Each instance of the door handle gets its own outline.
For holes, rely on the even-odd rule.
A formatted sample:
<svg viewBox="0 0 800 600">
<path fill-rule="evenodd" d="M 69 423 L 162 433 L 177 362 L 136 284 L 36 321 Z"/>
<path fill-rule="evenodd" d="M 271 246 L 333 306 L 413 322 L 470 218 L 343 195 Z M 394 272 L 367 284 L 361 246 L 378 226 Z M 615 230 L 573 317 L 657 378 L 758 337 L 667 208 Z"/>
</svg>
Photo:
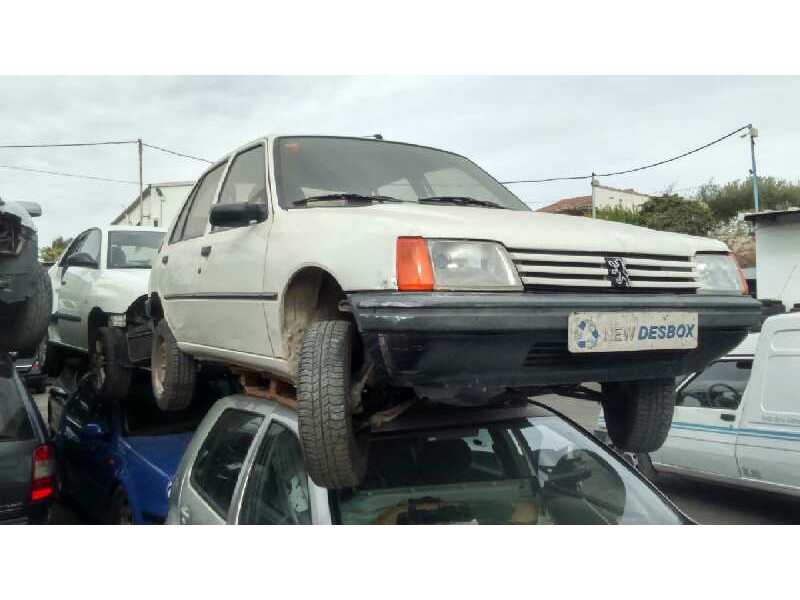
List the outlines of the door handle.
<svg viewBox="0 0 800 600">
<path fill-rule="evenodd" d="M 726 413 L 722 413 L 720 416 L 721 420 L 726 421 L 733 421 L 735 420 L 735 416 L 734 414 Z"/>
<path fill-rule="evenodd" d="M 206 257 L 210 255 L 212 248 L 211 246 L 206 246 L 202 247 L 200 252 L 201 256 Z"/>
<path fill-rule="evenodd" d="M 168 255 L 165 255 L 161 257 L 161 260 L 162 264 L 167 264 L 169 259 Z"/>
<path fill-rule="evenodd" d="M 191 515 L 190 509 L 186 506 L 182 506 L 180 509 L 180 520 L 181 524 L 186 524 L 190 521 Z"/>
</svg>

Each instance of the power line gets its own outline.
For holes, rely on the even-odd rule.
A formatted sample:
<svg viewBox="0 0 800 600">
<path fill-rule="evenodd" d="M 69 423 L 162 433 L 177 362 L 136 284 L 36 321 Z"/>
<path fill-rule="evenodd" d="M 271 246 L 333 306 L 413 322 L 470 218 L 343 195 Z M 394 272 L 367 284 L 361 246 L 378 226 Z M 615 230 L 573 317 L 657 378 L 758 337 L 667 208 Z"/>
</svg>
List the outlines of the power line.
<svg viewBox="0 0 800 600">
<path fill-rule="evenodd" d="M 556 177 L 534 180 L 521 180 L 507 181 L 499 182 L 506 185 L 524 183 L 539 183 L 556 181 L 577 180 L 591 179 L 593 177 L 609 177 L 631 173 L 651 168 L 675 161 L 705 149 L 739 133 L 744 130 L 748 129 L 752 126 L 748 124 L 699 147 L 693 149 L 676 156 L 650 164 L 622 171 L 606 173 L 594 173 L 587 175 L 583 175 L 563 177 Z"/>
<path fill-rule="evenodd" d="M 20 144 L 0 145 L 0 148 L 5 149 L 41 148 L 70 147 L 96 146 L 107 145 L 115 145 L 136 144 L 137 140 L 131 141 L 114 141 L 92 142 L 81 142 L 59 143 L 35 144 Z"/>
<path fill-rule="evenodd" d="M 39 173 L 47 174 L 66 177 L 80 178 L 94 180 L 118 183 L 134 184 L 138 186 L 138 182 L 134 181 L 123 180 L 93 176 L 89 175 L 53 171 L 38 169 L 8 165 L 0 165 L 0 168 L 14 170 Z"/>
<path fill-rule="evenodd" d="M 198 157 L 182 153 L 143 142 L 143 146 L 160 151 L 182 157 L 192 159 L 198 161 L 204 162 L 209 164 L 213 164 L 213 161 Z"/>
</svg>

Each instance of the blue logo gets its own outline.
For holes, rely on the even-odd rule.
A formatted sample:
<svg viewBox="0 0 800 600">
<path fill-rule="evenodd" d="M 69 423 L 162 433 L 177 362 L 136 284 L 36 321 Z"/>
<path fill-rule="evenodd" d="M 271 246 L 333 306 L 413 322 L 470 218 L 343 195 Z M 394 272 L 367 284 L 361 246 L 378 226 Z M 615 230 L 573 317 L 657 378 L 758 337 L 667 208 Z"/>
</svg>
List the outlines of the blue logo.
<svg viewBox="0 0 800 600">
<path fill-rule="evenodd" d="M 574 332 L 574 336 L 577 348 L 584 350 L 590 349 L 597 345 L 599 338 L 599 332 L 593 320 L 586 318 L 578 321 Z"/>
</svg>

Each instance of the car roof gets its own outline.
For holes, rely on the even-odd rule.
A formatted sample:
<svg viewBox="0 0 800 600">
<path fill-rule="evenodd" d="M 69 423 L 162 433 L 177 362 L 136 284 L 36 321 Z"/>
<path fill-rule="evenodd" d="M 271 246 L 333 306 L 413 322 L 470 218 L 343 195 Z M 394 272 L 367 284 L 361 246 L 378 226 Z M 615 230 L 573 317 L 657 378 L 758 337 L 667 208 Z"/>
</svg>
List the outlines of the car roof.
<svg viewBox="0 0 800 600">
<path fill-rule="evenodd" d="M 524 418 L 530 418 L 554 416 L 564 419 L 564 417 L 550 408 L 535 402 L 524 405 L 500 408 L 473 407 L 424 406 L 417 408 L 410 408 L 405 412 L 379 426 L 371 426 L 370 435 L 377 436 L 388 433 L 411 432 L 456 427 L 465 427 Z M 230 408 L 262 414 L 268 416 L 274 412 L 297 423 L 297 416 L 295 411 L 278 402 L 241 394 L 236 394 L 219 399 L 215 405 L 217 412 Z"/>
</svg>

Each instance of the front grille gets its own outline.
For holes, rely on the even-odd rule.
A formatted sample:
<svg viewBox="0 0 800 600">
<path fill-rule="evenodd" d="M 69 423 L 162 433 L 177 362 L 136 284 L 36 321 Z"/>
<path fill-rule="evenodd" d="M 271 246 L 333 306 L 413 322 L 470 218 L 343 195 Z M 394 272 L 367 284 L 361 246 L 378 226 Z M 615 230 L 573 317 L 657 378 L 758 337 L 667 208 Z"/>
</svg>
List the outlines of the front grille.
<svg viewBox="0 0 800 600">
<path fill-rule="evenodd" d="M 17 220 L 10 215 L 6 215 L 0 214 L 0 255 L 14 255 L 18 253 L 20 249 L 20 229 Z"/>
<path fill-rule="evenodd" d="M 526 249 L 508 249 L 526 290 L 533 291 L 567 291 L 649 293 L 695 293 L 698 286 L 693 257 L 620 253 L 549 251 Z M 629 277 L 629 286 L 615 287 L 612 283 L 606 263 L 606 257 L 624 259 Z"/>
</svg>

